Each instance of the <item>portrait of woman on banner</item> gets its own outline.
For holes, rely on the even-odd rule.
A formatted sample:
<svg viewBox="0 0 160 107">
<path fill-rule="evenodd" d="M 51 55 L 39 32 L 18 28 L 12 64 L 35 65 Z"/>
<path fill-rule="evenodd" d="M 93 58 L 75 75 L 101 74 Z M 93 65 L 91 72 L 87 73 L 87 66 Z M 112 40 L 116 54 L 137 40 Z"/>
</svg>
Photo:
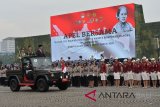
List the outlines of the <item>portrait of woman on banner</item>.
<svg viewBox="0 0 160 107">
<path fill-rule="evenodd" d="M 126 32 L 133 31 L 133 26 L 131 25 L 132 24 L 126 21 L 127 20 L 128 12 L 126 7 L 124 6 L 120 6 L 118 9 L 117 14 L 116 12 L 116 17 L 119 21 L 119 22 L 115 24 L 112 30 L 112 32 L 118 33 L 122 32 Z"/>
</svg>

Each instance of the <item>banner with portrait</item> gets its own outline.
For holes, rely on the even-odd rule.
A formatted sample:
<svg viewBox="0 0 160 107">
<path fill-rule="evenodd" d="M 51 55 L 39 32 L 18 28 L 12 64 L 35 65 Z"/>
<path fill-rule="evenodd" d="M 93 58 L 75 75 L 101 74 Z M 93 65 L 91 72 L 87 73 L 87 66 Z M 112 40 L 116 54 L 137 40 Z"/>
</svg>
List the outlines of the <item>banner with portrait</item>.
<svg viewBox="0 0 160 107">
<path fill-rule="evenodd" d="M 73 60 L 78 60 L 80 55 L 81 56 L 85 59 L 89 59 L 91 56 L 97 59 L 99 59 L 102 54 L 105 58 L 116 57 L 120 58 L 135 57 L 135 15 L 134 17 L 135 8 L 134 4 L 124 4 L 126 5 L 121 5 L 117 6 L 98 9 L 84 11 L 66 14 L 61 15 L 53 16 L 50 17 L 51 39 L 51 49 L 52 61 L 59 60 L 62 56 L 65 60 L 69 57 Z"/>
</svg>

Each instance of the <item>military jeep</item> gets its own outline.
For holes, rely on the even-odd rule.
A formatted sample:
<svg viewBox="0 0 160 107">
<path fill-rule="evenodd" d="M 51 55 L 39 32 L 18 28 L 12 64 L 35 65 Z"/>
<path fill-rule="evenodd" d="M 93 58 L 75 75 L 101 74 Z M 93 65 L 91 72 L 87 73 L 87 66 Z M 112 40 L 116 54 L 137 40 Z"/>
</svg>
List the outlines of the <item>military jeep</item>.
<svg viewBox="0 0 160 107">
<path fill-rule="evenodd" d="M 63 73 L 62 70 L 58 71 L 55 71 L 52 65 L 52 63 L 49 57 L 23 57 L 21 60 L 21 66 L 20 70 L 8 70 L 6 73 L 7 77 L 6 82 L 9 87 L 10 87 L 11 91 L 19 91 L 21 87 L 26 86 L 31 87 L 32 90 L 36 90 L 40 92 L 45 92 L 49 90 L 49 87 L 53 86 L 53 85 L 58 87 L 61 90 L 66 90 L 68 87 L 70 82 L 69 77 L 70 76 L 66 73 Z"/>
</svg>

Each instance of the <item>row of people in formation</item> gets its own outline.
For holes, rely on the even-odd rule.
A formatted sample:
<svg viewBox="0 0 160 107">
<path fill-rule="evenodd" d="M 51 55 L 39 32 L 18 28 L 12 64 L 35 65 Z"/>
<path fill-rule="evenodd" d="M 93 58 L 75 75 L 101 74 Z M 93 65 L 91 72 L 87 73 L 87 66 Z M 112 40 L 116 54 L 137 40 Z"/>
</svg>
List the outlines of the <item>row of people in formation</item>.
<svg viewBox="0 0 160 107">
<path fill-rule="evenodd" d="M 115 85 L 118 87 L 120 83 L 120 79 L 121 75 L 124 79 L 124 81 L 125 85 L 129 84 L 130 88 L 132 88 L 134 83 L 139 85 L 142 79 L 144 86 L 144 88 L 147 88 L 149 84 L 150 78 L 153 84 L 153 87 L 156 87 L 157 83 L 157 80 L 160 80 L 160 62 L 155 60 L 154 58 L 151 58 L 150 62 L 146 57 L 141 58 L 143 59 L 132 60 L 131 58 L 126 59 L 125 58 L 123 62 L 118 61 L 118 60 L 119 59 L 115 58 L 112 64 L 105 63 L 104 59 L 100 61 L 102 62 L 98 62 L 94 61 L 90 63 L 85 62 L 83 63 L 79 62 L 75 63 L 65 63 L 67 70 L 67 71 L 74 79 L 72 80 L 77 81 L 82 81 L 82 85 L 86 80 L 90 80 L 89 84 L 92 88 L 94 85 L 95 77 L 100 77 L 101 82 L 104 87 L 106 84 L 106 79 L 108 75 L 113 75 L 114 77 Z M 54 65 L 54 68 L 56 68 L 56 65 Z"/>
</svg>

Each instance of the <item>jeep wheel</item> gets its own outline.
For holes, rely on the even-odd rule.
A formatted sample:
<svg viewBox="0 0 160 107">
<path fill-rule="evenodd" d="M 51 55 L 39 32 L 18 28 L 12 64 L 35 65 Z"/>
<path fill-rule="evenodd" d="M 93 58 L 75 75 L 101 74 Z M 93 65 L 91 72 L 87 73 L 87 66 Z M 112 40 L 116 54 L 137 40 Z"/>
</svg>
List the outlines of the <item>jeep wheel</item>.
<svg viewBox="0 0 160 107">
<path fill-rule="evenodd" d="M 68 87 L 68 83 L 61 83 L 57 85 L 60 90 L 66 90 Z"/>
<path fill-rule="evenodd" d="M 49 86 L 47 82 L 44 78 L 41 78 L 37 80 L 36 86 L 38 91 L 40 92 L 44 92 L 48 91 L 49 87 Z"/>
<path fill-rule="evenodd" d="M 9 83 L 11 91 L 15 92 L 20 90 L 20 85 L 19 87 L 17 79 L 13 78 L 12 78 Z"/>
</svg>

